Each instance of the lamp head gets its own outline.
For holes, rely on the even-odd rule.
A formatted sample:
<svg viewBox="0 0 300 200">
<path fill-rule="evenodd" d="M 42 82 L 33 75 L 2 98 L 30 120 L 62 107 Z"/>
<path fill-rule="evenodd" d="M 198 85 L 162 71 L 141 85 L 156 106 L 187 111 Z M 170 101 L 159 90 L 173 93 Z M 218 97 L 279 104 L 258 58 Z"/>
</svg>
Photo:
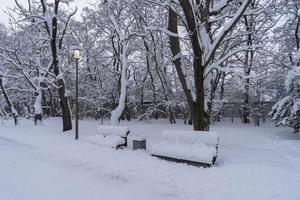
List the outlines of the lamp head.
<svg viewBox="0 0 300 200">
<path fill-rule="evenodd" d="M 73 52 L 73 58 L 77 60 L 81 59 L 80 58 L 80 49 L 74 49 Z"/>
</svg>

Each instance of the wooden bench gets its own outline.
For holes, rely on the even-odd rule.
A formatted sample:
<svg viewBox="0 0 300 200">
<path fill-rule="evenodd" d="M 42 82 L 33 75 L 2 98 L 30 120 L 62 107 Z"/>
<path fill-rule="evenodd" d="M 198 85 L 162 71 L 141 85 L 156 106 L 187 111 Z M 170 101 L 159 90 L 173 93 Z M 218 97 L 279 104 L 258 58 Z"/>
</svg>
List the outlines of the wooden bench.
<svg viewBox="0 0 300 200">
<path fill-rule="evenodd" d="M 160 158 L 167 160 L 181 163 L 185 163 L 196 166 L 210 167 L 214 164 L 217 158 L 218 150 L 218 144 L 219 138 L 217 132 L 191 131 L 165 130 L 162 136 L 162 140 L 152 146 L 151 155 Z"/>
<path fill-rule="evenodd" d="M 118 149 L 120 148 L 127 147 L 128 141 L 128 139 L 127 138 L 130 132 L 130 130 L 128 127 L 116 126 L 98 126 L 97 129 L 98 135 L 91 137 L 88 140 L 93 143 L 101 146 L 110 147 Z"/>
</svg>

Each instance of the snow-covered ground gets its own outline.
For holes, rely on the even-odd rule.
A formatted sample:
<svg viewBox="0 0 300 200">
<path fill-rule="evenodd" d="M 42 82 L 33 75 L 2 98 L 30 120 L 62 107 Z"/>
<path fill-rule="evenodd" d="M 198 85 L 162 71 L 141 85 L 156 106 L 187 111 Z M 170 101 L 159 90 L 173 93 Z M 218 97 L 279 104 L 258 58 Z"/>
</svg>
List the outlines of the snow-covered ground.
<svg viewBox="0 0 300 200">
<path fill-rule="evenodd" d="M 274 128 L 272 123 L 262 124 L 262 128 L 252 125 L 232 124 L 226 120 L 211 127 L 211 130 L 219 132 L 220 138 L 220 149 L 216 165 L 211 168 L 201 168 L 169 162 L 151 157 L 148 151 L 134 151 L 127 149 L 117 151 L 113 149 L 100 147 L 89 142 L 88 138 L 96 134 L 96 129 L 100 122 L 89 120 L 80 121 L 80 140 L 75 142 L 73 132 L 61 133 L 61 119 L 46 119 L 42 125 L 33 126 L 33 122 L 23 119 L 20 125 L 16 127 L 9 121 L 5 121 L 0 127 L 0 200 L 70 200 L 131 199 L 174 200 L 178 199 L 187 200 L 286 200 L 300 200 L 300 136 L 291 134 L 292 130 L 287 128 Z M 172 126 L 165 121 L 133 122 L 121 122 L 132 129 L 131 134 L 138 135 L 145 135 L 147 139 L 147 146 L 151 147 L 160 138 L 164 129 L 190 129 L 190 127 L 180 122 Z"/>
</svg>

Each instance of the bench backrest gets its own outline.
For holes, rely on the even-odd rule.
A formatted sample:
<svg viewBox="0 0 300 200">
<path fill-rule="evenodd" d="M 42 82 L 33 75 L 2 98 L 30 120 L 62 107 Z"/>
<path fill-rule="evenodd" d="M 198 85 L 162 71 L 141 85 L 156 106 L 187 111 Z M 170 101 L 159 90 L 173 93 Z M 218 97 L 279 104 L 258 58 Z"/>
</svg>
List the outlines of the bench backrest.
<svg viewBox="0 0 300 200">
<path fill-rule="evenodd" d="M 213 145 L 217 145 L 218 141 L 218 134 L 215 132 L 195 131 L 175 130 L 165 130 L 163 133 L 163 140 L 164 140 L 169 143 L 174 143 L 193 144 L 197 144 L 202 145 L 200 144 Z"/>
<path fill-rule="evenodd" d="M 116 126 L 98 126 L 97 129 L 98 133 L 104 136 L 111 135 L 117 136 L 126 137 L 130 130 L 128 127 Z"/>
</svg>

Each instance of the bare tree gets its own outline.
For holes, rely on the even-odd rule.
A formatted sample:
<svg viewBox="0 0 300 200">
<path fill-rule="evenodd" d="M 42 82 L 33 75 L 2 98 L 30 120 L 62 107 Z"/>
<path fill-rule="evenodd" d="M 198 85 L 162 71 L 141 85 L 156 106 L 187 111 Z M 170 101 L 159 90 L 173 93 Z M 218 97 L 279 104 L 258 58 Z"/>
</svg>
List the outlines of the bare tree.
<svg viewBox="0 0 300 200">
<path fill-rule="evenodd" d="M 210 0 L 200 1 L 178 0 L 179 4 L 173 3 L 169 6 L 169 19 L 168 30 L 171 32 L 170 37 L 170 47 L 174 58 L 173 59 L 179 78 L 186 96 L 191 113 L 194 130 L 208 130 L 208 125 L 205 114 L 205 77 L 215 68 L 216 68 L 234 54 L 245 49 L 236 49 L 227 53 L 221 57 L 218 57 L 218 51 L 225 40 L 231 39 L 226 37 L 230 31 L 232 31 L 245 12 L 251 1 L 252 0 L 244 0 L 241 5 L 233 2 L 227 1 L 216 2 Z M 179 19 L 184 26 L 191 44 L 193 56 L 192 65 L 194 88 L 189 81 L 183 60 L 183 51 L 180 42 L 178 31 L 178 23 Z M 231 10 L 231 14 L 227 13 L 227 15 L 223 13 L 229 10 Z"/>
<path fill-rule="evenodd" d="M 46 75 L 48 71 L 53 71 L 56 77 L 56 82 L 59 96 L 63 122 L 63 131 L 66 131 L 72 129 L 71 114 L 69 106 L 68 97 L 66 93 L 66 87 L 61 68 L 62 62 L 61 52 L 63 49 L 63 44 L 64 38 L 67 32 L 69 21 L 73 17 L 77 10 L 69 12 L 65 8 L 71 2 L 69 1 L 53 0 L 53 4 L 48 3 L 44 0 L 36 1 L 28 1 L 28 6 L 27 10 L 18 0 L 15 0 L 17 6 L 15 10 L 23 20 L 27 21 L 31 24 L 28 26 L 32 26 L 39 30 L 45 39 L 46 43 L 49 47 L 51 54 L 52 58 L 48 64 L 48 69 L 46 69 Z M 37 99 L 40 99 L 39 95 Z M 65 6 L 61 5 L 65 4 Z"/>
</svg>

